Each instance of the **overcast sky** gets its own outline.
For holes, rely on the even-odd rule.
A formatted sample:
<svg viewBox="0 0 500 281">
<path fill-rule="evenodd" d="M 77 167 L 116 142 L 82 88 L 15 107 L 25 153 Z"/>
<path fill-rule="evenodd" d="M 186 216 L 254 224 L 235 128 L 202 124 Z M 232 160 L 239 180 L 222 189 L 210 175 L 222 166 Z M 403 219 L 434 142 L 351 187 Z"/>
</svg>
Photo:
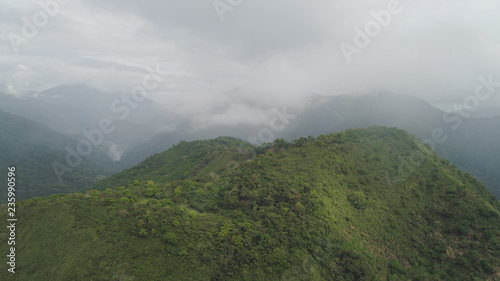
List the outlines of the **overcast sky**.
<svg viewBox="0 0 500 281">
<path fill-rule="evenodd" d="M 399 6 L 391 1 L 314 0 L 310 1 L 284 0 L 221 0 L 216 2 L 217 10 L 213 0 L 143 1 L 122 0 L 98 1 L 66 1 L 44 18 L 42 7 L 35 1 L 14 1 L 0 0 L 0 81 L 13 91 L 41 90 L 62 84 L 83 83 L 101 90 L 129 92 L 134 86 L 139 85 L 146 74 L 145 66 L 160 67 L 164 81 L 150 97 L 165 103 L 182 103 L 186 111 L 194 111 L 232 100 L 240 100 L 269 105 L 294 104 L 310 94 L 337 95 L 360 91 L 385 89 L 395 93 L 418 96 L 432 103 L 461 101 L 475 91 L 478 76 L 492 74 L 495 81 L 500 81 L 500 1 L 456 1 L 401 0 Z M 373 36 L 367 44 L 355 45 L 356 27 L 363 31 L 368 27 Z M 22 35 L 26 25 L 23 17 L 31 23 L 38 21 L 38 31 Z M 374 12 L 392 15 L 382 24 L 374 24 Z M 341 48 L 343 43 L 358 49 L 346 57 Z M 40 0 L 46 4 L 56 0 Z"/>
</svg>

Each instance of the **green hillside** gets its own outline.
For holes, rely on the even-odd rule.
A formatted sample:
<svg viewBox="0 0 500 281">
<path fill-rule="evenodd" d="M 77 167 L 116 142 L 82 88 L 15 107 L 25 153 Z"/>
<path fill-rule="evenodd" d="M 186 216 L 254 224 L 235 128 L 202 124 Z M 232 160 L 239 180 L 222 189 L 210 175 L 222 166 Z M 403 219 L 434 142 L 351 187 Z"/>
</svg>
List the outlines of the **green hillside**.
<svg viewBox="0 0 500 281">
<path fill-rule="evenodd" d="M 59 195 L 22 201 L 17 208 L 19 224 L 17 230 L 16 275 L 9 274 L 7 280 L 446 280 L 500 280 L 500 203 L 477 181 L 438 156 L 415 138 L 400 129 L 377 128 L 359 129 L 288 142 L 280 139 L 269 145 L 253 148 L 242 142 L 229 138 L 183 143 L 105 181 L 85 194 Z M 7 264 L 3 261 L 0 271 L 7 272 Z M 2 254 L 8 251 L 4 242 L 0 247 Z"/>
<path fill-rule="evenodd" d="M 423 100 L 414 97 L 381 92 L 377 95 L 357 96 L 353 95 L 337 96 L 316 96 L 312 101 L 312 106 L 292 122 L 285 132 L 285 137 L 294 139 L 305 135 L 316 136 L 327 133 L 336 132 L 348 129 L 376 126 L 396 127 L 408 131 L 422 140 L 432 139 L 432 133 L 435 128 L 442 128 L 447 136 L 447 140 L 436 145 L 436 152 L 443 157 L 477 178 L 500 200 L 500 177 L 498 171 L 500 164 L 500 117 L 492 118 L 464 118 L 457 113 L 444 118 L 444 113 Z M 462 120 L 463 124 L 458 127 L 452 127 L 458 123 L 448 121 L 452 118 Z"/>
<path fill-rule="evenodd" d="M 95 184 L 92 188 L 103 190 L 108 188 L 127 185 L 136 180 L 143 181 L 147 181 L 152 180 L 158 182 L 164 183 L 175 180 L 189 179 L 195 177 L 200 179 L 210 177 L 211 173 L 219 174 L 226 169 L 228 164 L 240 162 L 249 159 L 252 155 L 250 151 L 253 150 L 253 146 L 238 139 L 230 137 L 221 137 L 211 140 L 187 142 L 183 141 L 162 153 L 151 156 L 143 162 L 130 169 L 107 178 Z"/>
</svg>

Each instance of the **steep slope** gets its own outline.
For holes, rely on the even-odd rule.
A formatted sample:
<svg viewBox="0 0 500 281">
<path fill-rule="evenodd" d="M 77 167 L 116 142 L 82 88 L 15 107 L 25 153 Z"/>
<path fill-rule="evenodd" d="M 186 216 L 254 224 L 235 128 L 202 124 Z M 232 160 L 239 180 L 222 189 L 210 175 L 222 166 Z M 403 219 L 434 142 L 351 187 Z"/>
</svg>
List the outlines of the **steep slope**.
<svg viewBox="0 0 500 281">
<path fill-rule="evenodd" d="M 442 147 L 438 147 L 438 151 L 445 157 L 462 169 L 468 171 L 479 179 L 500 199 L 500 116 L 495 118 L 475 119 L 469 119 L 465 120 L 462 126 L 454 132 L 450 132 L 450 144 Z"/>
<path fill-rule="evenodd" d="M 40 124 L 24 118 L 0 111 L 0 171 L 7 171 L 7 166 L 15 166 L 19 173 L 17 195 L 18 199 L 25 199 L 37 196 L 46 196 L 57 193 L 65 193 L 81 191 L 86 186 L 97 181 L 97 177 L 110 175 L 115 172 L 112 161 L 103 154 L 96 150 L 82 161 L 81 165 L 74 168 L 72 172 L 64 173 L 63 182 L 60 182 L 53 169 L 52 163 L 56 161 L 62 164 L 66 164 L 65 160 L 68 153 L 65 149 L 65 146 L 76 147 L 77 141 L 54 131 Z M 6 202 L 6 192 L 1 192 L 0 197 L 0 203 Z M 8 173 L 4 172 L 1 177 L 5 181 Z"/>
<path fill-rule="evenodd" d="M 22 222 L 16 230 L 20 242 L 17 248 L 16 275 L 10 275 L 11 280 L 438 280 L 499 280 L 500 236 L 500 204 L 478 181 L 458 170 L 405 132 L 396 129 L 370 128 L 287 142 L 278 139 L 273 145 L 243 151 L 252 155 L 248 161 L 239 151 L 230 158 L 234 162 L 221 174 L 220 167 L 198 153 L 205 147 L 217 150 L 221 140 L 179 144 L 176 154 L 168 151 L 158 156 L 157 160 L 178 167 L 172 179 L 186 178 L 182 171 L 192 172 L 194 160 L 202 159 L 208 170 L 194 169 L 195 173 L 189 179 L 168 181 L 157 172 L 163 165 L 151 166 L 154 160 L 140 169 L 126 171 L 120 174 L 124 178 L 139 178 L 129 185 L 100 191 L 92 190 L 85 194 L 61 195 L 22 201 L 17 208 L 18 219 Z M 224 144 L 228 153 L 240 145 L 233 142 Z M 0 250 L 7 253 L 6 245 L 1 243 Z M 6 272 L 7 263 L 2 263 L 1 272 Z M 213 161 L 227 162 L 215 157 Z"/>
</svg>

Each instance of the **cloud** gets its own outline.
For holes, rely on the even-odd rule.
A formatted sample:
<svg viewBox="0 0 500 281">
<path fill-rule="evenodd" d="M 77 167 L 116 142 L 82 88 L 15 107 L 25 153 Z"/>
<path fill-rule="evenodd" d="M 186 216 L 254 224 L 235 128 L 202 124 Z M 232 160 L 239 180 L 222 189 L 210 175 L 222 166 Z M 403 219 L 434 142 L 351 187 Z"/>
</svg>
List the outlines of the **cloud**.
<svg viewBox="0 0 500 281">
<path fill-rule="evenodd" d="M 26 0 L 0 4 L 0 26 L 3 32 L 0 38 L 0 71 L 2 82 L 22 91 L 26 89 L 39 89 L 56 84 L 84 83 L 105 91 L 128 91 L 140 82 L 145 73 L 144 67 L 160 65 L 162 70 L 170 75 L 151 97 L 166 104 L 175 104 L 185 112 L 207 116 L 214 108 L 230 101 L 235 103 L 222 115 L 218 111 L 204 122 L 236 124 L 256 113 L 252 107 L 244 107 L 233 99 L 243 96 L 247 105 L 252 104 L 269 108 L 283 104 L 300 105 L 305 97 L 313 93 L 332 95 L 344 94 L 356 91 L 383 88 L 397 93 L 414 95 L 432 102 L 446 102 L 459 101 L 474 90 L 478 76 L 492 74 L 500 81 L 500 25 L 496 12 L 500 7 L 500 2 L 487 0 L 480 3 L 462 0 L 447 2 L 401 0 L 402 12 L 392 16 L 391 21 L 361 52 L 353 55 L 351 64 L 347 62 L 339 46 L 343 42 L 354 44 L 355 28 L 363 30 L 369 22 L 374 20 L 371 11 L 378 12 L 387 8 L 391 0 L 366 2 L 317 0 L 307 2 L 298 0 L 250 1 L 244 0 L 231 11 L 224 14 L 222 22 L 210 1 L 148 1 L 147 3 L 129 0 L 71 2 L 61 6 L 60 10 L 16 55 L 7 36 L 9 32 L 20 34 L 23 24 L 21 17 L 31 18 L 41 8 L 34 2 Z"/>
<path fill-rule="evenodd" d="M 236 127 L 243 124 L 248 125 L 264 125 L 269 120 L 270 112 L 266 112 L 259 108 L 253 107 L 243 104 L 231 103 L 229 107 L 225 110 L 221 112 L 213 113 L 206 116 L 202 115 L 196 118 L 193 125 L 194 129 L 204 129 L 212 127 L 218 125 L 222 125 L 230 127 Z"/>
</svg>

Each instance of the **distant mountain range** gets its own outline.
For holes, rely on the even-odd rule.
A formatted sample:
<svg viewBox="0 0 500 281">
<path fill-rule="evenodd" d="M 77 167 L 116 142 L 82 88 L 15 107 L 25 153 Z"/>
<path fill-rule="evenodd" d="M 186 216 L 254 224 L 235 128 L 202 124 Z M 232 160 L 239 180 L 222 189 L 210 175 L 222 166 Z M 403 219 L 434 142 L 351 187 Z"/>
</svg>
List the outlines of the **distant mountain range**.
<svg viewBox="0 0 500 281">
<path fill-rule="evenodd" d="M 300 110 L 291 108 L 287 110 L 293 113 L 293 117 L 285 123 L 277 117 L 274 123 L 283 129 L 273 131 L 272 138 L 256 138 L 266 130 L 270 130 L 269 126 L 242 125 L 237 127 L 222 125 L 215 125 L 204 129 L 194 128 L 192 116 L 176 114 L 163 106 L 148 99 L 141 102 L 128 101 L 126 94 L 106 94 L 82 85 L 59 86 L 40 93 L 30 93 L 31 97 L 17 98 L 10 95 L 0 94 L 0 109 L 34 120 L 77 140 L 88 140 L 84 130 L 90 134 L 99 129 L 99 123 L 108 118 L 115 128 L 112 133 L 104 133 L 100 148 L 110 159 L 117 160 L 113 167 L 119 170 L 129 168 L 141 162 L 148 157 L 166 150 L 181 141 L 214 138 L 221 136 L 230 136 L 246 140 L 253 140 L 259 143 L 276 138 L 290 139 L 331 133 L 351 128 L 360 128 L 372 126 L 382 126 L 395 127 L 409 131 L 422 140 L 430 141 L 438 153 L 485 183 L 492 192 L 500 198 L 500 174 L 497 169 L 500 165 L 500 116 L 483 118 L 461 118 L 457 113 L 448 115 L 419 98 L 388 93 L 364 95 L 326 96 L 317 95 L 310 98 L 307 105 Z M 436 129 L 442 129 L 442 133 L 446 135 L 446 141 L 438 143 L 431 139 Z M 462 120 L 459 128 L 452 128 L 458 123 L 449 121 L 458 119 Z M 493 116 L 491 108 L 487 108 L 488 116 Z M 134 108 L 127 105 L 131 102 Z M 277 111 L 284 111 L 281 107 Z"/>
<path fill-rule="evenodd" d="M 38 122 L 62 133 L 77 139 L 86 139 L 83 130 L 91 131 L 99 128 L 100 121 L 109 119 L 113 122 L 114 130 L 104 134 L 103 143 L 107 146 L 113 145 L 120 154 L 131 146 L 138 144 L 158 133 L 169 122 L 177 122 L 178 117 L 169 113 L 160 105 L 147 98 L 140 98 L 136 100 L 130 93 L 104 93 L 84 85 L 66 85 L 49 89 L 39 93 L 32 92 L 19 97 L 0 93 L 0 109 Z"/>
<path fill-rule="evenodd" d="M 72 167 L 67 166 L 68 151 L 77 149 L 78 141 L 57 132 L 45 126 L 24 118 L 0 110 L 0 171 L 7 171 L 7 167 L 14 166 L 18 173 L 17 182 L 18 180 L 16 195 L 18 199 L 25 199 L 38 196 L 46 196 L 58 193 L 68 193 L 78 191 L 106 176 L 116 173 L 119 169 L 114 161 L 108 158 L 103 150 L 96 149 L 89 155 L 81 159 L 81 163 Z M 0 202 L 6 202 L 7 193 L 3 191 L 0 195 Z M 72 159 L 75 163 L 79 159 Z M 59 172 L 61 180 L 57 177 Z"/>
</svg>

